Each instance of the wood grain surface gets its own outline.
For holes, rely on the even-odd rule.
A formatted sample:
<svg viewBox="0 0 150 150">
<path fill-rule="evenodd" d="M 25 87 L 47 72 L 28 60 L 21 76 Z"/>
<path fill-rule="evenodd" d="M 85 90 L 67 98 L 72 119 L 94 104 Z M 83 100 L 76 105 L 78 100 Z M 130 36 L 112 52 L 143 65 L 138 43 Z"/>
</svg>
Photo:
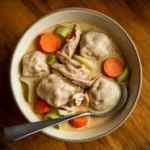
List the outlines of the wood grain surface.
<svg viewBox="0 0 150 150">
<path fill-rule="evenodd" d="M 0 150 L 108 150 L 150 150 L 150 92 L 149 88 L 150 78 L 150 0 L 0 0 Z M 107 136 L 100 139 L 89 142 L 83 143 L 72 143 L 60 141 L 50 138 L 43 134 L 39 133 L 23 139 L 17 142 L 12 142 L 7 140 L 4 135 L 3 131 L 5 127 L 18 124 L 27 122 L 23 116 L 18 109 L 15 103 L 10 90 L 9 81 L 9 69 L 11 57 L 15 46 L 19 38 L 25 29 L 36 20 L 43 15 L 58 9 L 66 7 L 83 7 L 93 9 L 101 12 L 111 17 L 123 26 L 130 35 L 135 43 L 138 49 L 141 58 L 143 69 L 143 83 L 141 95 L 135 109 L 128 120 L 118 129 L 114 132 Z"/>
</svg>

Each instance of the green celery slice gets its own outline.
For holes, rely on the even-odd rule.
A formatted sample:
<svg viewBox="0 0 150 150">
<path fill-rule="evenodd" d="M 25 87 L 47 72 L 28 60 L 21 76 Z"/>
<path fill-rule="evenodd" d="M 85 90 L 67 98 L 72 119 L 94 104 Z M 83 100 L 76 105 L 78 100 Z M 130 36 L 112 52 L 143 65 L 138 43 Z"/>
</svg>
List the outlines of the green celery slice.
<svg viewBox="0 0 150 150">
<path fill-rule="evenodd" d="M 129 79 L 130 71 L 128 66 L 126 66 L 121 74 L 121 75 L 118 76 L 117 79 L 118 82 L 125 82 Z"/>
<path fill-rule="evenodd" d="M 59 118 L 63 116 L 59 115 L 59 114 L 56 109 L 52 109 L 49 113 L 45 115 L 44 119 L 46 120 Z M 62 129 L 65 124 L 65 122 L 61 123 L 56 126 L 56 128 L 61 129 Z"/>
<path fill-rule="evenodd" d="M 69 28 L 62 25 L 58 26 L 58 27 L 55 32 L 55 34 L 57 34 L 63 37 L 64 38 L 66 38 L 69 33 L 71 32 Z"/>
<path fill-rule="evenodd" d="M 95 64 L 91 61 L 81 56 L 74 54 L 73 56 L 73 60 L 74 59 L 80 63 L 84 65 L 90 70 L 92 71 L 95 66 Z"/>
<path fill-rule="evenodd" d="M 57 128 L 60 130 L 62 130 L 66 124 L 66 122 L 64 122 L 59 124 L 58 123 Z"/>
<path fill-rule="evenodd" d="M 45 115 L 44 119 L 46 120 L 60 118 L 61 117 L 58 112 L 54 109 L 52 109 L 49 113 Z"/>
<path fill-rule="evenodd" d="M 54 54 L 50 54 L 47 58 L 47 64 L 52 65 L 56 63 L 57 61 L 57 56 Z"/>
</svg>

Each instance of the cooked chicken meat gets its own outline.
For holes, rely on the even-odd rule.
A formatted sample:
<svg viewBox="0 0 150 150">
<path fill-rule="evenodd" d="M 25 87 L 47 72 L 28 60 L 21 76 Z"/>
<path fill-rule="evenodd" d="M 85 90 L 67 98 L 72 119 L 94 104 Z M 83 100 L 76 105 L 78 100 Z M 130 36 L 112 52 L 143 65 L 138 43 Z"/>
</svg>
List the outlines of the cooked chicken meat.
<svg viewBox="0 0 150 150">
<path fill-rule="evenodd" d="M 76 50 L 80 40 L 81 32 L 81 31 L 78 25 L 76 25 L 75 28 L 75 36 L 74 36 L 70 39 L 69 39 L 62 49 L 61 52 L 69 56 L 70 57 L 72 57 Z"/>
<path fill-rule="evenodd" d="M 38 77 L 46 75 L 49 73 L 49 68 L 47 64 L 46 63 L 46 56 L 42 53 L 39 51 L 34 51 L 29 53 L 25 55 L 24 56 L 22 61 L 23 75 L 23 76 Z"/>
<path fill-rule="evenodd" d="M 77 68 L 80 68 L 81 66 L 81 64 L 76 61 L 75 60 L 70 58 L 65 54 L 59 51 L 58 50 L 56 54 L 58 58 L 63 64 L 66 64 L 66 61 L 72 65 L 73 66 Z"/>
<path fill-rule="evenodd" d="M 87 94 L 85 93 L 86 94 L 82 93 L 75 93 L 72 97 L 72 101 L 75 106 L 79 106 L 82 105 L 88 107 L 89 103 L 89 99 Z"/>
<path fill-rule="evenodd" d="M 84 57 L 90 59 L 95 59 L 100 60 L 100 59 L 105 57 L 109 55 L 110 52 L 109 51 L 110 41 L 109 37 L 105 34 L 100 32 L 93 31 L 89 31 L 89 32 L 84 33 L 82 36 L 80 44 L 80 54 Z"/>
<path fill-rule="evenodd" d="M 65 65 L 61 64 L 55 64 L 51 67 L 53 68 L 60 72 L 61 73 L 67 78 L 69 79 L 74 83 L 81 86 L 86 88 L 89 87 L 94 83 L 95 79 L 91 80 L 85 79 L 81 79 L 83 78 L 77 77 L 79 76 L 75 74 L 70 72 L 71 71 L 68 71 L 67 67 Z"/>
<path fill-rule="evenodd" d="M 70 58 L 65 54 L 62 53 L 58 51 L 57 54 L 58 59 L 64 64 L 66 65 L 66 67 L 68 70 L 69 71 L 74 74 L 78 77 L 83 78 L 81 79 L 86 79 L 88 76 L 90 72 L 85 66 Z"/>
<path fill-rule="evenodd" d="M 58 108 L 58 113 L 63 116 L 67 116 L 75 114 L 75 107 L 72 102 L 71 99 L 67 104 L 62 106 Z"/>
<path fill-rule="evenodd" d="M 68 102 L 70 98 L 76 91 L 78 87 L 72 83 L 68 81 L 66 80 L 68 79 L 63 80 L 63 78 L 57 75 L 53 74 L 52 74 L 48 76 L 43 78 L 40 82 L 38 86 L 36 91 L 38 96 L 44 100 L 49 104 L 57 108 L 64 105 Z"/>
<path fill-rule="evenodd" d="M 58 113 L 63 116 L 67 116 L 75 114 L 75 107 L 64 106 L 60 106 L 62 107 L 58 108 Z"/>
<path fill-rule="evenodd" d="M 76 93 L 72 96 L 72 100 L 75 105 L 76 106 L 80 106 L 82 103 L 84 99 L 84 94 L 82 93 Z"/>
<path fill-rule="evenodd" d="M 91 88 L 88 93 L 91 106 L 97 110 L 101 111 L 106 109 L 109 108 L 113 107 L 118 101 L 120 97 L 120 91 L 121 93 L 119 85 L 113 81 L 112 81 L 101 77 L 97 79 Z"/>
<path fill-rule="evenodd" d="M 89 97 L 87 93 L 84 94 L 84 99 L 82 103 L 82 105 L 88 107 L 89 105 Z"/>
<path fill-rule="evenodd" d="M 63 116 L 67 116 L 75 114 L 75 110 L 76 106 L 78 106 L 82 105 L 88 107 L 89 105 L 89 99 L 87 94 L 85 93 L 86 94 L 82 93 L 75 93 L 67 104 L 62 106 L 58 108 L 58 113 Z"/>
</svg>

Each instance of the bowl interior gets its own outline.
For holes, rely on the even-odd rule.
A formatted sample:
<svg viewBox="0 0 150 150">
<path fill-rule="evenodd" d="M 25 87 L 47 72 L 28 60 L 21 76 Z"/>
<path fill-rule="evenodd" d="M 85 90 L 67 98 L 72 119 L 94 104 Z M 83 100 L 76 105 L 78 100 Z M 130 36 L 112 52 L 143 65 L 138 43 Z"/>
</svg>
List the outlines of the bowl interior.
<svg viewBox="0 0 150 150">
<path fill-rule="evenodd" d="M 51 26 L 62 22 L 71 21 L 85 21 L 91 23 L 97 24 L 105 30 L 109 32 L 113 38 L 117 41 L 121 49 L 124 53 L 125 58 L 132 72 L 131 73 L 129 88 L 129 95 L 128 100 L 125 106 L 111 119 L 109 121 L 102 125 L 93 129 L 80 132 L 70 132 L 66 131 L 58 130 L 54 128 L 46 128 L 43 132 L 48 135 L 58 139 L 69 141 L 85 141 L 101 137 L 111 132 L 122 124 L 131 112 L 138 98 L 141 86 L 141 67 L 139 57 L 135 47 L 130 38 L 122 28 L 115 22 L 106 16 L 95 11 L 85 9 L 73 8 L 71 9 L 64 9 L 47 15 L 42 18 L 29 27 L 23 35 L 20 40 L 15 50 L 12 61 L 11 68 L 11 75 L 10 75 L 12 90 L 16 102 L 21 111 L 28 121 L 34 122 L 39 120 L 37 116 L 32 112 L 25 101 L 24 97 L 22 93 L 21 85 L 18 79 L 20 75 L 19 66 L 21 60 L 27 48 L 32 40 L 44 30 Z"/>
</svg>

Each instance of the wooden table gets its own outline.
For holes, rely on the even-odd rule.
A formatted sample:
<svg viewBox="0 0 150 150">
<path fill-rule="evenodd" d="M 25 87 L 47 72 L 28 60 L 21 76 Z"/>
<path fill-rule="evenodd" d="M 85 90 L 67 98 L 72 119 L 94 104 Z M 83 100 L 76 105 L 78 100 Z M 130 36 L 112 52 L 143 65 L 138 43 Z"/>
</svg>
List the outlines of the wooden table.
<svg viewBox="0 0 150 150">
<path fill-rule="evenodd" d="M 19 0 L 1 0 L 0 3 L 0 91 L 1 95 L 0 102 L 0 150 L 48 150 L 46 149 L 53 150 L 111 150 L 113 149 L 116 150 L 146 150 L 150 150 L 150 92 L 149 88 L 150 78 L 150 0 Z M 93 9 L 101 12 L 111 17 L 121 24 L 131 36 L 137 47 L 141 58 L 143 69 L 143 85 L 141 95 L 137 105 L 129 119 L 118 129 L 114 132 L 107 136 L 97 140 L 89 142 L 83 143 L 72 143 L 59 141 L 48 137 L 41 133 L 36 134 L 21 140 L 15 143 L 7 140 L 4 135 L 3 131 L 5 127 L 13 125 L 27 122 L 16 106 L 11 93 L 9 85 L 9 67 L 12 54 L 15 46 L 19 38 L 25 29 L 36 20 L 43 15 L 53 11 L 65 7 L 83 7 Z"/>
</svg>

